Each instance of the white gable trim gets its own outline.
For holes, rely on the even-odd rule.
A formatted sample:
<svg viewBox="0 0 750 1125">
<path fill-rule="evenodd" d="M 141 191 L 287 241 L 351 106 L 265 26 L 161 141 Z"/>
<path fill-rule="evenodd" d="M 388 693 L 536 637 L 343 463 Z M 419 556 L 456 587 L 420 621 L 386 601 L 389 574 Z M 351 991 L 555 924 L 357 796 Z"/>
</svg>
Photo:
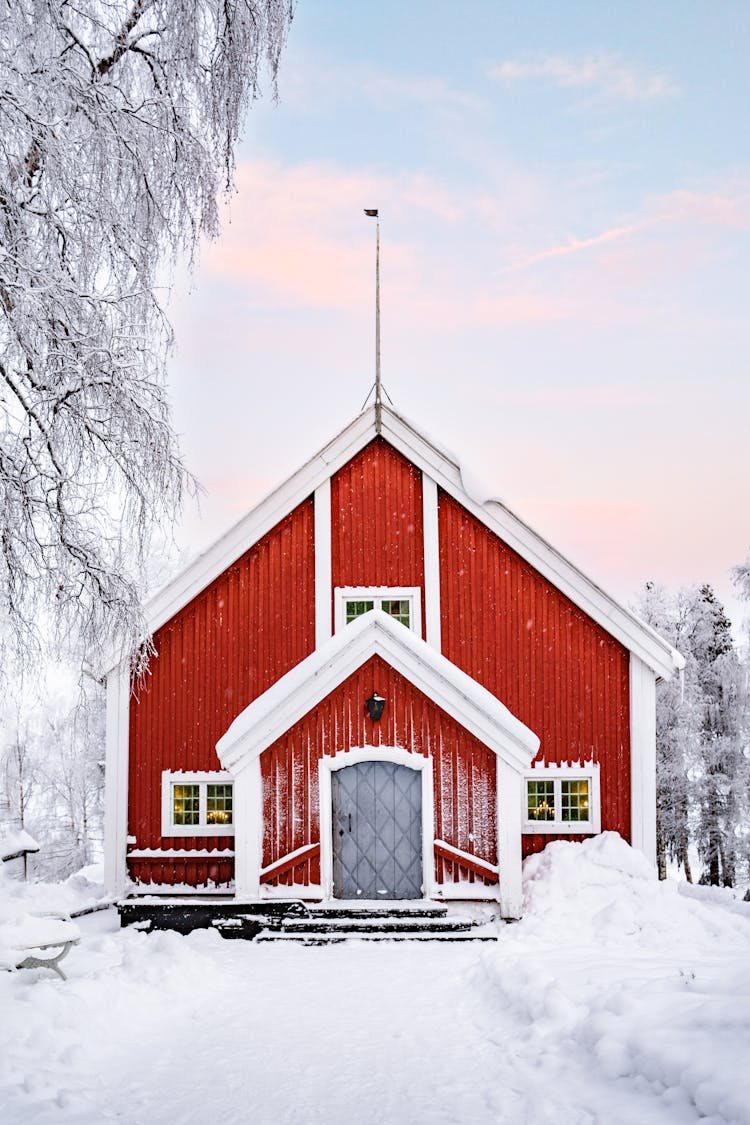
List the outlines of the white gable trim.
<svg viewBox="0 0 750 1125">
<path fill-rule="evenodd" d="M 465 491 L 458 462 L 418 432 L 411 424 L 383 404 L 379 427 L 374 406 L 364 411 L 319 452 L 177 576 L 145 606 L 149 631 L 156 631 L 295 508 L 379 434 L 504 541 L 574 603 L 657 674 L 666 679 L 685 664 L 681 656 L 654 631 L 605 592 L 499 501 L 476 502 Z"/>
<path fill-rule="evenodd" d="M 422 477 L 425 604 L 425 639 L 436 651 L 441 651 L 441 622 L 438 497 L 437 485 L 424 471 Z"/>
<path fill-rule="evenodd" d="M 259 758 L 260 754 L 372 656 L 379 655 L 490 749 L 513 770 L 519 773 L 528 768 L 539 747 L 539 738 L 490 693 L 408 629 L 380 610 L 373 610 L 348 625 L 274 684 L 243 711 L 219 740 L 216 747 L 222 766 L 237 776 Z"/>
<path fill-rule="evenodd" d="M 146 612 L 148 626 L 152 634 L 187 604 L 323 484 L 375 436 L 373 407 L 359 416 L 322 450 L 263 500 L 209 548 L 195 559 L 147 603 Z"/>
<path fill-rule="evenodd" d="M 607 594 L 601 588 L 566 559 L 540 535 L 516 516 L 497 499 L 480 503 L 471 498 L 464 487 L 459 464 L 424 438 L 414 427 L 392 411 L 383 411 L 382 433 L 386 440 L 430 475 L 437 485 L 454 497 L 474 516 L 497 535 L 574 603 L 629 650 L 637 655 L 661 677 L 670 678 L 674 671 L 684 666 L 684 659 L 668 643 L 637 617 Z"/>
<path fill-rule="evenodd" d="M 321 646 L 332 635 L 332 593 L 331 504 L 330 476 L 315 489 L 314 498 L 315 597 L 316 648 Z"/>
</svg>

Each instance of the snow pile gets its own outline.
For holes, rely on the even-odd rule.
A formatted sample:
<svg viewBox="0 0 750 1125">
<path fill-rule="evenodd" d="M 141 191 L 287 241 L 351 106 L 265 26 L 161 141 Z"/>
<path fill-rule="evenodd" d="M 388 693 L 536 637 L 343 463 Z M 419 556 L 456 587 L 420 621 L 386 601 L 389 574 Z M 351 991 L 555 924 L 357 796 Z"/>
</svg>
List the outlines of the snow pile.
<svg viewBox="0 0 750 1125">
<path fill-rule="evenodd" d="M 528 935 L 547 941 L 553 933 L 559 942 L 592 942 L 602 947 L 626 944 L 654 949 L 674 950 L 683 942 L 695 942 L 700 948 L 711 948 L 731 935 L 747 937 L 750 930 L 750 904 L 740 903 L 722 889 L 712 888 L 706 896 L 701 895 L 702 887 L 680 894 L 680 884 L 671 881 L 661 882 L 644 856 L 624 842 L 617 832 L 605 832 L 580 844 L 560 841 L 551 844 L 542 852 L 527 859 L 524 864 L 524 925 Z"/>
<path fill-rule="evenodd" d="M 512 1015 L 517 1026 L 519 1050 L 548 1058 L 554 1066 L 571 1068 L 567 1079 L 575 1084 L 578 1068 L 589 1070 L 583 1085 L 593 1091 L 599 1082 L 614 1092 L 649 1091 L 660 1111 L 655 1119 L 679 1122 L 705 1118 L 714 1124 L 750 1122 L 750 1073 L 738 1064 L 738 1053 L 750 1047 L 750 908 L 725 892 L 712 894 L 708 901 L 679 892 L 677 883 L 660 883 L 648 863 L 612 832 L 582 843 L 556 842 L 524 863 L 526 917 L 505 932 L 498 950 L 483 960 L 497 1011 Z"/>
<path fill-rule="evenodd" d="M 93 864 L 80 870 L 62 883 L 33 883 L 14 878 L 0 865 L 0 921 L 6 922 L 27 913 L 36 913 L 56 911 L 72 914 L 100 906 L 112 900 L 106 898 L 101 864 Z"/>
</svg>

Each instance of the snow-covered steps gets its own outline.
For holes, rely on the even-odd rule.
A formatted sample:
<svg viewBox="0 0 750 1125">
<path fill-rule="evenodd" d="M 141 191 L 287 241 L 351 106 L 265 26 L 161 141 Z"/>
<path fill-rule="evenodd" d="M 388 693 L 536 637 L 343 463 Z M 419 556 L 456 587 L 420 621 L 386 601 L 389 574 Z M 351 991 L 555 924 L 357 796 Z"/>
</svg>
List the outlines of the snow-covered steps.
<svg viewBox="0 0 750 1125">
<path fill-rule="evenodd" d="M 118 904 L 122 925 L 132 924 L 143 930 L 176 930 L 184 934 L 199 928 L 214 928 L 225 938 L 261 941 L 293 941 L 305 944 L 323 944 L 354 939 L 371 941 L 378 940 L 496 940 L 497 933 L 493 910 L 486 904 L 453 904 L 449 906 L 422 901 L 330 903 L 314 905 L 297 900 L 243 903 L 230 899 L 170 899 L 153 897 L 127 900 Z"/>
<path fill-rule="evenodd" d="M 385 940 L 451 940 L 496 940 L 497 933 L 493 925 L 465 916 L 449 913 L 447 908 L 428 904 L 417 906 L 396 905 L 387 908 L 378 904 L 375 909 L 362 906 L 318 907 L 308 908 L 307 916 L 289 915 L 274 919 L 254 938 L 257 942 L 280 941 L 293 941 L 308 945 L 336 943 L 350 939 L 370 941 Z M 242 936 L 237 927 L 233 926 L 224 931 L 220 928 L 226 937 Z"/>
</svg>

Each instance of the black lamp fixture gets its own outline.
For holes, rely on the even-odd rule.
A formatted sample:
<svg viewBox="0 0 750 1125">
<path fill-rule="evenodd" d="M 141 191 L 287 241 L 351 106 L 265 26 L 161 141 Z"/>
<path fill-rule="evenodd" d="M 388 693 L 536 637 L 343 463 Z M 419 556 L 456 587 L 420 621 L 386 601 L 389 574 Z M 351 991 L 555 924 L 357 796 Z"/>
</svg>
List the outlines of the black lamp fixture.
<svg viewBox="0 0 750 1125">
<path fill-rule="evenodd" d="M 372 696 L 368 698 L 365 702 L 370 719 L 374 722 L 378 722 L 382 717 L 385 702 L 385 698 L 381 696 L 376 692 L 373 692 Z"/>
</svg>

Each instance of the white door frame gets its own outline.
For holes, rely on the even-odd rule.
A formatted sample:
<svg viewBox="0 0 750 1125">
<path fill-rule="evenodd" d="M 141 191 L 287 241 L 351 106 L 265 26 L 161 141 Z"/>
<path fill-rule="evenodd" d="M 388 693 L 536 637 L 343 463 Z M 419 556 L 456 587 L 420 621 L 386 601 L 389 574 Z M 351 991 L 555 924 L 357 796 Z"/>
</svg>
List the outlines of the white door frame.
<svg viewBox="0 0 750 1125">
<path fill-rule="evenodd" d="M 433 897 L 435 889 L 433 768 L 431 758 L 399 747 L 371 746 L 341 751 L 332 756 L 324 755 L 318 761 L 321 885 L 323 901 L 333 900 L 332 778 L 332 773 L 348 766 L 371 761 L 383 761 L 405 766 L 421 773 L 422 793 L 423 898 L 428 899 Z"/>
</svg>

